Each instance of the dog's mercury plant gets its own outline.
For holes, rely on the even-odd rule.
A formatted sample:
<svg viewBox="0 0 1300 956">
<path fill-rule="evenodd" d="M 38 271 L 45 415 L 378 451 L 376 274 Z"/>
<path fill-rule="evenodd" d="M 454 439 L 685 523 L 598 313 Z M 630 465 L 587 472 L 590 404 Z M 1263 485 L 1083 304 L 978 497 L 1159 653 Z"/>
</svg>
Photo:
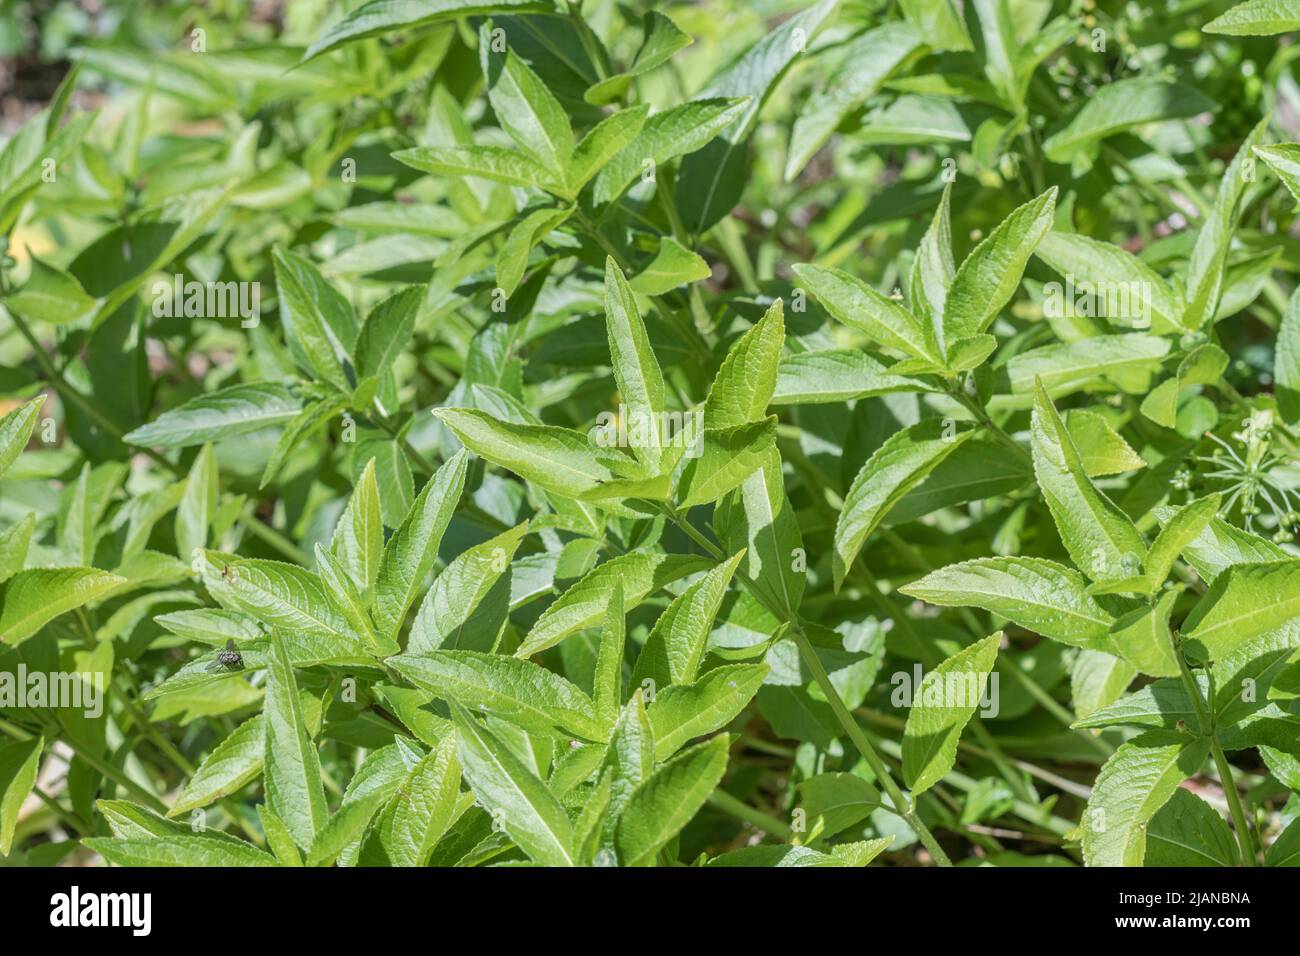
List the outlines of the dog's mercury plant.
<svg viewBox="0 0 1300 956">
<path fill-rule="evenodd" d="M 0 147 L 0 679 L 23 688 L 0 698 L 0 851 L 11 863 L 229 866 L 1300 865 L 1300 302 L 1295 212 L 1300 196 L 1300 72 L 1283 34 L 1300 30 L 1300 2 L 1267 0 L 1201 5 L 1010 0 L 643 5 L 600 0 L 377 0 L 288 6 L 271 20 L 248 4 L 158 9 L 148 30 L 53 39 L 46 53 L 76 63 Z M 26 693 L 29 677 L 82 679 L 103 698 L 93 710 Z"/>
</svg>

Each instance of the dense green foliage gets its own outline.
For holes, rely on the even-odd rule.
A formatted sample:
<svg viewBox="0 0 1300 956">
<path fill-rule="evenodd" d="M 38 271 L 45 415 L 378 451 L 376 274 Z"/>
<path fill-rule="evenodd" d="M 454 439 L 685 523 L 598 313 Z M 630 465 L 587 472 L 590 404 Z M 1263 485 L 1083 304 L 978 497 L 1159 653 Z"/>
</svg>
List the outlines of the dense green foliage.
<svg viewBox="0 0 1300 956">
<path fill-rule="evenodd" d="M 1297 0 L 1165 4 L 1084 0 L 838 0 L 653 6 L 602 0 L 383 0 L 265 5 L 235 2 L 87 19 L 5 7 L 8 50 L 67 74 L 0 150 L 0 849 L 7 862 L 223 865 L 1300 865 L 1300 317 L 1300 84 Z"/>
</svg>

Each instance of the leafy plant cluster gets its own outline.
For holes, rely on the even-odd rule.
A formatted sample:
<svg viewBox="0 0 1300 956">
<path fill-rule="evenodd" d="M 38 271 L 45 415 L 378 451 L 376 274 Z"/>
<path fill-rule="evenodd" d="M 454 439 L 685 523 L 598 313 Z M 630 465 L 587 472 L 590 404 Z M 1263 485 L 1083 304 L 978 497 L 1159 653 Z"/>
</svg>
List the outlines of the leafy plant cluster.
<svg viewBox="0 0 1300 956">
<path fill-rule="evenodd" d="M 641 5 L 603 0 L 372 0 L 368 2 L 157 7 L 146 31 L 73 19 L 43 53 L 72 60 L 63 81 L 0 150 L 0 396 L 0 851 L 9 863 L 153 865 L 1256 866 L 1300 865 L 1300 248 L 1294 234 L 1300 190 L 1300 6 L 1292 0 L 1166 4 L 1085 0 L 915 0 Z"/>
</svg>

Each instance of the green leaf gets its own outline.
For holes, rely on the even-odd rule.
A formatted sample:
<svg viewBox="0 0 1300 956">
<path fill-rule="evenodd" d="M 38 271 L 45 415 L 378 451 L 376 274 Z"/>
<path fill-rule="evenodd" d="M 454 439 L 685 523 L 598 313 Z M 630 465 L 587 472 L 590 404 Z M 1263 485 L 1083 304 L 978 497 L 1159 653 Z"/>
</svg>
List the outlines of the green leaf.
<svg viewBox="0 0 1300 956">
<path fill-rule="evenodd" d="M 498 285 L 506 297 L 515 293 L 526 271 L 530 254 L 534 246 L 572 215 L 572 209 L 566 208 L 557 209 L 543 208 L 524 216 L 509 233 L 499 252 L 496 267 Z"/>
<path fill-rule="evenodd" d="M 461 772 L 455 735 L 448 734 L 408 775 L 383 812 L 378 825 L 381 839 L 393 864 L 399 866 L 426 866 L 435 846 L 451 825 L 459 801 Z"/>
<path fill-rule="evenodd" d="M 781 78 L 838 5 L 838 0 L 824 0 L 787 19 L 769 32 L 711 80 L 700 94 L 700 98 L 725 98 L 747 96 L 750 100 L 741 115 L 704 150 L 692 154 L 682 163 L 677 185 L 677 196 L 688 229 L 695 233 L 703 232 L 732 210 L 740 199 L 745 181 L 744 166 L 747 142 L 761 108 Z"/>
<path fill-rule="evenodd" d="M 1146 574 L 1148 593 L 1152 593 L 1164 583 L 1178 557 L 1190 543 L 1194 541 L 1218 513 L 1221 500 L 1220 494 L 1214 493 L 1184 506 L 1169 519 L 1155 539 L 1146 560 Z"/>
<path fill-rule="evenodd" d="M 684 752 L 660 767 L 632 794 L 620 818 L 617 830 L 618 857 L 623 865 L 638 866 L 653 864 L 656 855 L 695 815 L 721 780 L 726 769 L 729 741 L 724 734 Z"/>
<path fill-rule="evenodd" d="M 1151 731 L 1122 744 L 1103 766 L 1084 812 L 1082 845 L 1085 862 L 1090 866 L 1141 866 L 1146 854 L 1148 824 L 1157 811 L 1171 798 L 1181 782 L 1199 771 L 1209 752 L 1209 739 L 1161 731 Z"/>
<path fill-rule="evenodd" d="M 1032 422 L 1031 441 L 1035 473 L 1040 488 L 1059 531 L 1062 542 L 1075 564 L 1094 581 L 1114 580 L 1138 574 L 1147 555 L 1146 544 L 1130 519 L 1089 480 L 1077 448 L 1041 383 L 1036 391 Z"/>
<path fill-rule="evenodd" d="M 656 168 L 702 148 L 718 134 L 737 122 L 748 113 L 750 97 L 699 99 L 666 109 L 649 117 L 635 139 L 602 168 L 594 183 L 593 198 L 596 206 L 606 206 L 616 200 L 639 177 L 653 176 Z"/>
<path fill-rule="evenodd" d="M 193 446 L 254 432 L 290 421 L 301 411 L 302 403 L 287 387 L 273 383 L 254 383 L 233 386 L 199 396 L 161 414 L 157 419 L 126 434 L 123 440 L 135 445 L 168 448 Z"/>
<path fill-rule="evenodd" d="M 306 725 L 292 664 L 280 635 L 272 633 L 264 708 L 265 724 L 264 758 L 265 762 L 264 781 L 267 802 L 271 809 L 284 823 L 299 847 L 306 850 L 311 848 L 317 834 L 326 822 L 327 811 L 318 752 Z"/>
<path fill-rule="evenodd" d="M 543 866 L 572 866 L 576 864 L 571 823 L 562 806 L 542 780 L 493 733 L 460 705 L 453 703 L 452 710 L 461 765 L 469 785 L 496 822 L 533 861 Z"/>
<path fill-rule="evenodd" d="M 348 396 L 338 393 L 326 399 L 309 403 L 287 425 L 281 433 L 274 449 L 268 458 L 259 481 L 259 489 L 264 488 L 273 480 L 283 466 L 291 452 L 305 439 L 322 428 L 331 420 L 347 409 L 351 403 Z"/>
<path fill-rule="evenodd" d="M 1289 867 L 1300 866 L 1300 824 L 1293 820 L 1268 849 L 1265 859 L 1265 865 L 1272 867 Z"/>
<path fill-rule="evenodd" d="M 642 105 L 619 111 L 605 118 L 592 129 L 576 146 L 566 174 L 568 192 L 575 195 L 617 155 L 634 140 L 644 125 L 649 113 L 649 106 Z"/>
<path fill-rule="evenodd" d="M 265 803 L 258 805 L 257 812 L 268 847 L 282 866 L 299 867 L 304 865 L 302 855 L 284 824 Z"/>
<path fill-rule="evenodd" d="M 1100 413 L 1084 409 L 1073 409 L 1066 412 L 1065 419 L 1067 429 L 1079 452 L 1085 472 L 1090 478 L 1127 472 L 1146 467 L 1146 462 L 1111 425 L 1109 421 Z"/>
<path fill-rule="evenodd" d="M 1150 867 L 1199 867 L 1210 866 L 1233 867 L 1238 865 L 1240 854 L 1232 833 L 1220 815 L 1209 804 L 1186 789 L 1176 788 L 1167 803 L 1156 812 L 1147 828 L 1147 845 L 1144 865 Z"/>
<path fill-rule="evenodd" d="M 616 583 L 604 621 L 593 674 L 593 698 L 596 717 L 602 727 L 613 727 L 617 719 L 623 694 L 623 669 L 627 629 L 622 585 Z"/>
<path fill-rule="evenodd" d="M 359 635 L 374 655 L 378 657 L 394 654 L 399 650 L 396 640 L 381 640 L 373 631 L 365 600 L 352 579 L 336 558 L 318 542 L 314 550 L 317 572 L 333 606 L 341 612 L 355 634 Z"/>
<path fill-rule="evenodd" d="M 678 684 L 657 690 L 648 714 L 654 737 L 655 760 L 665 760 L 690 740 L 723 728 L 738 716 L 752 700 L 769 672 L 767 663 L 725 665 L 711 670 L 692 684 Z"/>
<path fill-rule="evenodd" d="M 647 552 L 633 552 L 610 559 L 593 569 L 551 604 L 539 617 L 517 651 L 516 656 L 527 657 L 558 644 L 574 632 L 600 623 L 616 587 L 622 588 L 626 609 L 630 611 L 650 594 L 677 579 L 711 567 L 713 562 L 701 557 Z"/>
<path fill-rule="evenodd" d="M 310 866 L 326 865 L 340 858 L 342 864 L 354 862 L 361 847 L 363 837 L 372 820 L 395 794 L 411 768 L 423 757 L 424 752 L 399 737 L 392 745 L 380 748 L 368 755 L 350 781 L 338 809 L 317 833 L 307 861 Z"/>
<path fill-rule="evenodd" d="M 448 20 L 494 14 L 541 12 L 551 10 L 551 5 L 539 0 L 434 0 L 371 0 L 334 23 L 302 55 L 305 62 L 341 46 L 367 38 L 401 30 L 415 30 Z"/>
<path fill-rule="evenodd" d="M 44 744 L 43 737 L 24 741 L 15 741 L 0 745 L 0 830 L 0 856 L 9 856 L 12 848 L 19 812 L 27 799 L 36 780 Z"/>
<path fill-rule="evenodd" d="M 797 611 L 806 584 L 804 571 L 800 567 L 801 559 L 806 563 L 803 541 L 797 518 L 785 492 L 779 453 L 773 448 L 759 468 L 719 501 L 714 512 L 715 527 L 727 550 L 733 552 L 743 551 L 743 572 L 750 580 L 776 597 L 781 605 L 792 613 Z"/>
<path fill-rule="evenodd" d="M 1275 393 L 1277 398 L 1279 415 L 1289 424 L 1300 423 L 1300 288 L 1291 297 L 1283 314 L 1277 336 L 1274 363 Z"/>
<path fill-rule="evenodd" d="M 501 51 L 493 41 L 491 27 L 486 21 L 479 29 L 479 53 L 487 83 L 487 95 L 497 120 L 519 147 L 561 180 L 566 177 L 574 147 L 572 132 L 563 107 L 541 79 L 508 45 Z"/>
<path fill-rule="evenodd" d="M 249 844 L 238 841 L 215 840 L 208 836 L 175 834 L 156 838 L 124 839 L 100 837 L 83 839 L 83 845 L 102 856 L 107 862 L 120 866 L 143 867 L 259 867 L 279 865 L 276 858 Z"/>
<path fill-rule="evenodd" d="M 1296 199 L 1300 202 L 1300 144 L 1286 143 L 1273 145 L 1254 145 L 1253 150 L 1254 154 L 1265 161 Z M 1297 11 L 1297 18 L 1300 22 L 1300 11 Z"/>
<path fill-rule="evenodd" d="M 655 257 L 636 274 L 630 282 L 631 289 L 644 295 L 662 295 L 687 284 L 710 278 L 712 271 L 706 260 L 668 236 L 661 238 Z"/>
<path fill-rule="evenodd" d="M 45 399 L 45 395 L 40 395 L 13 410 L 0 419 L 0 477 L 4 474 L 19 456 L 27 444 L 33 432 Z"/>
<path fill-rule="evenodd" d="M 263 770 L 266 738 L 265 717 L 259 714 L 245 721 L 214 747 L 192 775 L 168 812 L 167 817 L 174 817 L 194 809 L 207 806 L 226 796 L 236 793 L 260 774 Z"/>
<path fill-rule="evenodd" d="M 1134 78 L 1121 80 L 1101 86 L 1043 142 L 1043 148 L 1048 159 L 1058 163 L 1069 163 L 1080 150 L 1090 149 L 1102 139 L 1156 121 L 1188 118 L 1214 109 L 1216 104 L 1190 85 L 1159 79 Z"/>
<path fill-rule="evenodd" d="M 918 485 L 949 455 L 975 433 L 972 429 L 958 431 L 950 421 L 930 419 L 896 433 L 881 445 L 862 467 L 845 497 L 835 528 L 833 562 L 834 586 L 838 590 L 870 534 L 909 490 Z"/>
<path fill-rule="evenodd" d="M 763 420 L 775 388 L 780 354 L 785 334 L 782 301 L 777 299 L 758 322 L 741 336 L 730 349 L 714 379 L 705 403 L 704 424 L 705 430 L 722 430 Z"/>
<path fill-rule="evenodd" d="M 1035 250 L 1035 255 L 1068 281 L 1057 291 L 1058 301 L 1048 300 L 1047 307 L 1057 305 L 1064 316 L 1072 314 L 1078 294 L 1093 290 L 1114 289 L 1115 315 L 1109 316 L 1113 323 L 1144 329 L 1148 322 L 1158 328 L 1181 328 L 1181 304 L 1167 282 L 1153 269 L 1138 257 L 1118 246 L 1082 235 L 1052 230 L 1042 238 Z M 1097 294 L 1098 305 L 1110 306 L 1113 297 Z"/>
<path fill-rule="evenodd" d="M 1247 0 L 1228 10 L 1202 27 L 1204 33 L 1238 36 L 1268 36 L 1300 30 L 1300 10 L 1292 0 Z"/>
<path fill-rule="evenodd" d="M 1132 373 L 1153 373 L 1158 369 L 1160 360 L 1171 350 L 1168 339 L 1141 333 L 1129 333 L 1117 335 L 1100 335 L 1072 342 L 1051 344 L 1017 354 L 1008 360 L 1006 367 L 1013 392 L 1026 393 L 1034 391 L 1038 379 L 1051 396 L 1058 397 L 1074 392 L 1095 381 L 1108 379 L 1124 384 Z"/>
<path fill-rule="evenodd" d="M 605 265 L 605 300 L 606 328 L 615 381 L 625 410 L 620 417 L 627 419 L 629 435 L 637 435 L 632 449 L 635 455 L 650 468 L 658 470 L 661 461 L 662 417 L 665 403 L 665 383 L 632 289 L 612 257 L 607 257 Z"/>
<path fill-rule="evenodd" d="M 705 653 L 707 640 L 735 570 L 745 553 L 741 552 L 706 573 L 675 598 L 659 617 L 645 642 L 633 673 L 632 684 L 639 685 L 649 678 L 658 688 L 694 682 Z"/>
<path fill-rule="evenodd" d="M 638 688 L 617 716 L 608 745 L 603 756 L 601 776 L 610 778 L 609 802 L 599 833 L 599 842 L 608 847 L 613 847 L 619 817 L 631 796 L 649 777 L 656 763 L 656 743 L 650 720 L 645 706 L 643 692 Z"/>
<path fill-rule="evenodd" d="M 1071 669 L 1071 695 L 1076 716 L 1083 718 L 1096 711 L 1113 703 L 1121 696 L 1137 675 L 1137 669 L 1126 660 L 1112 654 L 1093 650 L 1084 650 L 1075 656 Z"/>
<path fill-rule="evenodd" d="M 665 63 L 679 50 L 691 44 L 693 39 L 682 32 L 670 18 L 660 13 L 651 11 L 644 14 L 642 26 L 643 41 L 627 70 L 605 78 L 591 86 L 583 96 L 586 101 L 594 105 L 603 105 L 621 98 L 629 88 L 634 78 L 645 74 Z"/>
<path fill-rule="evenodd" d="M 76 323 L 90 315 L 97 307 L 96 299 L 89 296 L 74 277 L 32 256 L 31 260 L 31 274 L 22 287 L 2 299 L 5 308 L 32 322 L 60 325 Z"/>
<path fill-rule="evenodd" d="M 1262 563 L 1231 566 L 1219 576 L 1189 614 L 1183 625 L 1185 647 L 1201 661 L 1217 660 L 1245 641 L 1281 627 L 1300 617 L 1300 560 L 1289 559 Z"/>
<path fill-rule="evenodd" d="M 918 248 L 913 263 L 909 288 L 913 309 L 918 315 L 929 316 L 929 325 L 937 351 L 944 351 L 946 347 L 942 320 L 948 292 L 956 272 L 951 241 L 951 201 L 952 183 L 946 183 L 940 201 Z"/>
<path fill-rule="evenodd" d="M 275 630 L 332 638 L 342 647 L 352 646 L 360 652 L 362 638 L 331 598 L 319 576 L 296 565 L 261 558 L 228 562 L 222 566 L 222 574 L 209 576 L 209 589 L 222 605 L 251 615 Z"/>
<path fill-rule="evenodd" d="M 571 429 L 546 425 L 525 425 L 502 421 L 480 411 L 461 408 L 436 408 L 433 413 L 474 453 L 544 489 L 566 497 L 575 497 L 597 490 L 617 477 L 587 436 Z"/>
<path fill-rule="evenodd" d="M 899 588 L 902 593 L 934 605 L 949 607 L 974 606 L 1001 616 L 1029 630 L 1071 646 L 1101 650 L 1109 649 L 1109 630 L 1115 619 L 1087 593 L 1087 580 L 1075 570 L 1042 558 L 992 557 L 974 559 L 935 570 L 919 580 Z"/>
<path fill-rule="evenodd" d="M 904 0 L 900 5 L 905 17 L 932 48 L 938 51 L 969 51 L 973 49 L 971 39 L 961 15 L 950 0 Z"/>
<path fill-rule="evenodd" d="M 23 568 L 25 564 L 35 526 L 35 513 L 29 513 L 22 519 L 0 533 L 0 585 Z"/>
<path fill-rule="evenodd" d="M 864 333 L 880 344 L 903 352 L 912 357 L 928 361 L 938 361 L 933 340 L 933 330 L 927 330 L 921 321 L 897 303 L 858 279 L 841 270 L 797 263 L 793 268 L 801 285 L 816 296 L 828 313 L 837 320 Z"/>
<path fill-rule="evenodd" d="M 1203 222 L 1187 266 L 1185 301 L 1181 325 L 1185 328 L 1194 330 L 1213 322 L 1223 291 L 1227 260 L 1241 200 L 1249 183 L 1255 179 L 1252 149 L 1264 134 L 1269 124 L 1269 118 L 1265 117 L 1254 127 L 1222 174 L 1213 206 Z"/>
<path fill-rule="evenodd" d="M 19 571 L 4 585 L 3 602 L 0 606 L 0 642 L 14 647 L 33 636 L 47 623 L 62 614 L 103 597 L 127 582 L 126 578 L 97 569 L 82 567 L 36 568 Z"/>
<path fill-rule="evenodd" d="M 350 391 L 355 374 L 352 353 L 357 334 L 350 304 L 321 274 L 311 262 L 288 249 L 276 247 L 273 256 L 280 313 L 291 349 L 300 362 L 324 381 L 345 392 Z"/>
<path fill-rule="evenodd" d="M 470 146 L 466 147 L 421 147 L 401 150 L 392 154 L 394 159 L 414 169 L 441 176 L 469 176 L 515 186 L 540 188 L 561 194 L 566 191 L 557 173 L 526 154 L 514 150 L 492 146 Z"/>
<path fill-rule="evenodd" d="M 880 792 L 869 782 L 853 773 L 830 772 L 817 774 L 797 785 L 800 796 L 798 807 L 804 811 L 815 829 L 817 819 L 821 818 L 820 838 L 828 838 L 865 819 L 882 804 Z"/>
<path fill-rule="evenodd" d="M 218 469 L 213 447 L 210 443 L 204 445 L 192 466 L 186 480 L 184 493 L 177 510 L 175 530 L 178 557 L 187 562 L 195 550 L 206 547 L 209 526 L 216 512 L 218 497 Z"/>
<path fill-rule="evenodd" d="M 680 475 L 676 493 L 680 508 L 685 509 L 715 501 L 737 487 L 762 466 L 775 445 L 777 430 L 777 417 L 771 416 L 763 420 L 716 429 L 705 428 L 702 437 L 702 448 L 697 457 L 689 457 Z"/>
<path fill-rule="evenodd" d="M 380 374 L 390 368 L 408 346 L 414 331 L 415 323 L 425 296 L 424 286 L 410 286 L 380 301 L 368 314 L 359 333 L 356 345 L 356 363 L 358 379 Z"/>
<path fill-rule="evenodd" d="M 389 659 L 390 666 L 414 684 L 442 699 L 515 723 L 532 733 L 555 736 L 575 736 L 599 742 L 604 736 L 591 699 L 579 688 L 561 676 L 529 661 L 518 658 L 463 650 L 435 650 L 419 656 L 405 655 Z"/>
<path fill-rule="evenodd" d="M 892 374 L 886 365 L 870 354 L 854 349 L 830 349 L 804 352 L 782 357 L 778 370 L 777 382 L 771 400 L 771 405 L 836 403 L 854 399 L 902 392 L 929 391 L 929 386 L 919 380 Z"/>
<path fill-rule="evenodd" d="M 380 499 L 375 474 L 375 461 L 372 457 L 367 463 L 335 528 L 330 546 L 333 552 L 364 592 L 373 588 L 381 561 L 384 541 Z"/>
<path fill-rule="evenodd" d="M 1226 570 L 1235 565 L 1277 561 L 1291 556 L 1276 544 L 1266 539 L 1237 528 L 1218 517 L 1212 519 L 1202 532 L 1184 549 L 1183 557 L 1207 583 L 1212 583 Z"/>
<path fill-rule="evenodd" d="M 406 518 L 385 545 L 376 580 L 373 616 L 380 636 L 396 640 L 411 605 L 436 562 L 440 542 L 460 499 L 469 458 L 462 452 L 455 455 L 439 468 L 422 490 Z"/>
<path fill-rule="evenodd" d="M 1170 620 L 1175 603 L 1180 593 L 1179 589 L 1171 588 L 1160 593 L 1154 604 L 1137 608 L 1117 620 L 1112 628 L 1111 650 L 1136 667 L 1140 673 L 1157 677 L 1175 677 L 1180 673 L 1178 664 L 1173 654 L 1173 637 L 1170 627 Z"/>
<path fill-rule="evenodd" d="M 525 522 L 461 553 L 439 575 L 425 596 L 411 628 L 407 643 L 407 654 L 419 654 L 445 647 L 450 649 L 491 650 L 503 625 L 509 597 L 509 573 L 510 563 L 528 529 Z M 495 606 L 480 610 L 486 601 Z"/>
<path fill-rule="evenodd" d="M 904 780 L 916 796 L 943 778 L 954 766 L 960 734 L 979 706 L 1003 636 L 998 632 L 961 650 L 927 673 L 915 691 L 903 734 L 902 752 Z"/>
<path fill-rule="evenodd" d="M 792 182 L 848 115 L 877 92 L 881 84 L 922 45 L 922 34 L 907 23 L 887 23 L 856 36 L 839 53 L 839 65 L 826 82 L 815 90 L 797 114 L 792 127 L 784 175 L 785 182 Z"/>
<path fill-rule="evenodd" d="M 1052 226 L 1057 191 L 1055 187 L 1016 209 L 981 242 L 960 265 L 948 291 L 943 314 L 943 328 L 948 342 L 985 332 L 1012 297 L 1019 286 L 1025 267 L 1041 240 Z"/>
</svg>

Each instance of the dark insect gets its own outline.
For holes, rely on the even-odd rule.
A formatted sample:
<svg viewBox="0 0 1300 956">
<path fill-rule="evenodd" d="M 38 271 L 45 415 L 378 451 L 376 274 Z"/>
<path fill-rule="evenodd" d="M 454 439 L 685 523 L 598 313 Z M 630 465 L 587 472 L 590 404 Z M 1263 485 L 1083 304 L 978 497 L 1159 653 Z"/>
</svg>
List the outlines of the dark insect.
<svg viewBox="0 0 1300 956">
<path fill-rule="evenodd" d="M 228 639 L 225 649 L 218 652 L 215 660 L 207 669 L 211 671 L 222 670 L 236 670 L 242 668 L 243 664 L 242 657 L 237 649 L 233 640 Z"/>
</svg>

